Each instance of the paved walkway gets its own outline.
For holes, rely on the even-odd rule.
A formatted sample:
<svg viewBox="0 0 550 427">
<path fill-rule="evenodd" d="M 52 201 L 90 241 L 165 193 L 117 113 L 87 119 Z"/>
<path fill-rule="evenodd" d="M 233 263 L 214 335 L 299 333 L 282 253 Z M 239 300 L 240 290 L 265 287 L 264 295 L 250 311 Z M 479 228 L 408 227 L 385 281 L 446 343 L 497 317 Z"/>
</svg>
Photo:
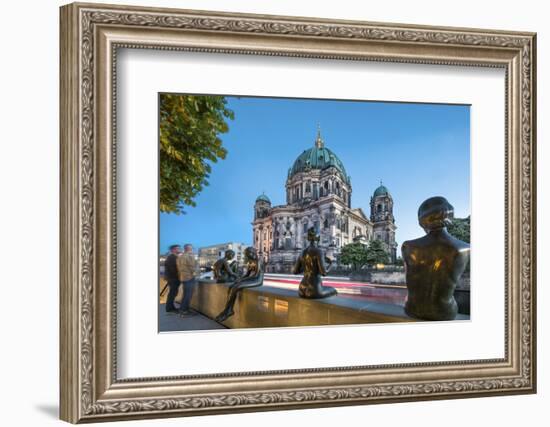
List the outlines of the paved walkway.
<svg viewBox="0 0 550 427">
<path fill-rule="evenodd" d="M 226 329 L 226 327 L 199 313 L 194 316 L 185 317 L 181 317 L 177 314 L 170 313 L 166 313 L 165 304 L 159 304 L 159 332 L 180 331 L 188 331 L 220 329 Z"/>
</svg>

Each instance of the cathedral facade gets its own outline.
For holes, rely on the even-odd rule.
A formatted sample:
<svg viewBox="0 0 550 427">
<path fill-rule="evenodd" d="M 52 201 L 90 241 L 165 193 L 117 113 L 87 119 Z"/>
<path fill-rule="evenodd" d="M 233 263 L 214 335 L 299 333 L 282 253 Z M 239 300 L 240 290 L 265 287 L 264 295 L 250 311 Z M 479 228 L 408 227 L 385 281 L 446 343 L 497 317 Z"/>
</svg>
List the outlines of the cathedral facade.
<svg viewBox="0 0 550 427">
<path fill-rule="evenodd" d="M 286 182 L 286 205 L 272 206 L 269 198 L 265 194 L 259 195 L 254 204 L 253 241 L 258 254 L 266 261 L 266 272 L 283 273 L 290 272 L 296 260 L 308 243 L 306 239 L 308 228 L 314 227 L 320 236 L 319 246 L 324 250 L 326 256 L 337 261 L 342 247 L 356 241 L 367 243 L 374 239 L 381 240 L 393 263 L 396 259 L 395 224 L 393 213 L 393 200 L 387 188 L 381 184 L 374 192 L 370 204 L 369 218 L 362 209 L 352 207 L 352 190 L 351 181 L 341 160 L 325 145 L 319 130 L 314 146 L 302 152 L 289 170 Z"/>
</svg>

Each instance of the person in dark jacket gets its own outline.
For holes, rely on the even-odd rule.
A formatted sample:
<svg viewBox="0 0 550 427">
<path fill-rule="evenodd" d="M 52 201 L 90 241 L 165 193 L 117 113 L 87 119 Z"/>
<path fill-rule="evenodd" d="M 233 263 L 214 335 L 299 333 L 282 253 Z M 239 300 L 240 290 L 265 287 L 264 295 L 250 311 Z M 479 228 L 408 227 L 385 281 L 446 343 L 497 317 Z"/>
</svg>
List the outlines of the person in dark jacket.
<svg viewBox="0 0 550 427">
<path fill-rule="evenodd" d="M 170 253 L 165 260 L 164 267 L 164 276 L 167 282 L 168 288 L 169 286 L 169 291 L 165 307 L 167 312 L 171 312 L 176 313 L 178 311 L 174 305 L 174 300 L 177 295 L 180 284 L 177 265 L 177 259 L 181 251 L 181 245 L 172 245 L 169 247 Z"/>
</svg>

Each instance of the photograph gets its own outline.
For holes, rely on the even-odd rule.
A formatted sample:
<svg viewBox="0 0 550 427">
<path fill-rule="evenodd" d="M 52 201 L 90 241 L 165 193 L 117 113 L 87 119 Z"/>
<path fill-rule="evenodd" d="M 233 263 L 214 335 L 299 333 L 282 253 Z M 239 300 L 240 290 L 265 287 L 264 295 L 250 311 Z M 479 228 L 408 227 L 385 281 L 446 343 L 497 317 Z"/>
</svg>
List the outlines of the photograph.
<svg viewBox="0 0 550 427">
<path fill-rule="evenodd" d="M 159 152 L 159 267 L 158 332 L 255 328 L 308 327 L 431 321 L 470 321 L 470 105 L 356 100 L 262 97 L 216 94 L 158 93 Z"/>
</svg>

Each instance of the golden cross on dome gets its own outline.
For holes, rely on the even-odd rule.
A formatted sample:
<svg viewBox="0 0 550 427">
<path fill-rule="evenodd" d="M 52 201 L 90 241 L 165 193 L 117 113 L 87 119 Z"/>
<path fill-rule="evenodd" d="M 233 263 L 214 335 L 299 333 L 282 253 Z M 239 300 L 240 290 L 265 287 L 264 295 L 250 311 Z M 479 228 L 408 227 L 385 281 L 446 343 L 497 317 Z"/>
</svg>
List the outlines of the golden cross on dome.
<svg viewBox="0 0 550 427">
<path fill-rule="evenodd" d="M 320 125 L 318 122 L 317 129 L 317 137 L 315 141 L 315 146 L 318 148 L 323 148 L 324 146 L 324 142 L 321 136 L 321 132 Z"/>
</svg>

